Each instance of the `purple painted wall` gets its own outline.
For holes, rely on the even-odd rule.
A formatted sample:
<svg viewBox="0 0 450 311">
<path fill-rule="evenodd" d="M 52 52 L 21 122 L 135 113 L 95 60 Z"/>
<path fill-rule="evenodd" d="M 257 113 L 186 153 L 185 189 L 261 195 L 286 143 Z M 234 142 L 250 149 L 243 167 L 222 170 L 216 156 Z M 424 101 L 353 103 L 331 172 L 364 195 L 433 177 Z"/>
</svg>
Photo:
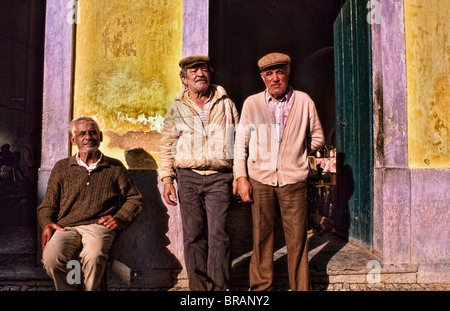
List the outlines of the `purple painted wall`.
<svg viewBox="0 0 450 311">
<path fill-rule="evenodd" d="M 407 144 L 408 138 L 406 82 L 406 49 L 405 42 L 404 9 L 403 0 L 386 0 L 381 3 L 381 24 L 373 24 L 372 33 L 373 57 L 374 135 L 375 164 L 374 171 L 374 235 L 373 248 L 382 258 L 385 263 L 413 263 L 419 266 L 419 279 L 430 281 L 449 282 L 448 274 L 450 257 L 448 252 L 449 232 L 449 216 L 450 196 L 449 192 L 450 178 L 450 169 L 409 169 L 408 164 L 408 153 Z"/>
</svg>

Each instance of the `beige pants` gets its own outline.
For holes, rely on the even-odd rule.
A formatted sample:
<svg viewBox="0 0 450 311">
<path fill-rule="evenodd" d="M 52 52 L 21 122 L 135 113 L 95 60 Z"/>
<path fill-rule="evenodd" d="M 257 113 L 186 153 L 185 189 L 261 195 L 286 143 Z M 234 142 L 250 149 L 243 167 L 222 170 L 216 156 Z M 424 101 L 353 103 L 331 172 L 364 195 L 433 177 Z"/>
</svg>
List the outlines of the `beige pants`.
<svg viewBox="0 0 450 311">
<path fill-rule="evenodd" d="M 66 231 L 55 231 L 52 237 L 46 245 L 43 251 L 43 263 L 48 275 L 54 280 L 55 288 L 58 291 L 70 291 L 83 289 L 87 291 L 99 290 L 101 281 L 105 268 L 109 250 L 115 237 L 115 232 L 102 225 L 95 224 L 72 227 L 66 227 Z M 67 267 L 67 263 L 71 260 L 75 252 L 79 250 L 82 245 L 82 248 L 79 256 L 83 278 L 81 280 L 83 286 L 75 284 L 69 284 L 67 277 L 68 272 L 75 268 L 74 266 Z M 72 274 L 79 272 L 72 270 Z"/>
<path fill-rule="evenodd" d="M 252 217 L 253 221 L 253 251 L 249 271 L 250 290 L 255 291 L 261 291 L 270 290 L 272 285 L 274 275 L 273 262 L 274 241 L 275 241 L 274 229 L 276 217 L 276 205 L 279 204 L 287 249 L 287 259 L 290 287 L 292 291 L 306 291 L 310 289 L 308 254 L 307 225 L 307 189 L 306 182 L 300 182 L 282 187 L 274 187 L 262 184 L 250 178 L 253 191 Z"/>
</svg>

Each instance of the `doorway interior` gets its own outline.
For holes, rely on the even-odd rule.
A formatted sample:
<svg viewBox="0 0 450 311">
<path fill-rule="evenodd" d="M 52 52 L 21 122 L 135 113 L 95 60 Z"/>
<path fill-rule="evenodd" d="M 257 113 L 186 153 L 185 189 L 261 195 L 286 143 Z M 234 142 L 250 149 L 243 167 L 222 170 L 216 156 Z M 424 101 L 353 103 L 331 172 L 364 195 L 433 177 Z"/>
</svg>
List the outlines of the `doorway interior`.
<svg viewBox="0 0 450 311">
<path fill-rule="evenodd" d="M 42 71 L 43 66 L 45 14 L 45 1 L 2 1 L 0 5 L 0 64 L 2 71 L 0 82 L 0 155 L 0 265 L 1 269 L 6 271 L 11 267 L 35 265 L 37 248 L 36 225 L 37 185 L 37 176 L 40 163 L 41 139 L 42 93 L 43 78 Z"/>
</svg>

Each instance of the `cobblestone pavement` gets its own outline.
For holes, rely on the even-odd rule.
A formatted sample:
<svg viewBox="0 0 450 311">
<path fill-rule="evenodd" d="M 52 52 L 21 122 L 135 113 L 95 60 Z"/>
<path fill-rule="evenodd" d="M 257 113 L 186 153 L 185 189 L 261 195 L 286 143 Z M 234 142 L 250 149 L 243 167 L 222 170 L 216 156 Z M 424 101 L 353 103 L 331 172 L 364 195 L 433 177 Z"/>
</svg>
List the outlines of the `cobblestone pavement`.
<svg viewBox="0 0 450 311">
<path fill-rule="evenodd" d="M 444 283 L 449 279 L 445 276 L 448 270 L 444 267 L 439 273 L 443 276 L 438 280 L 431 278 L 429 280 L 437 283 L 419 283 L 428 280 L 423 277 L 423 273 L 418 265 L 409 264 L 405 265 L 383 265 L 380 261 L 380 283 L 367 283 L 367 275 L 371 270 L 367 267 L 367 263 L 377 258 L 371 253 L 359 247 L 341 240 L 334 236 L 326 235 L 311 236 L 309 240 L 311 250 L 309 251 L 312 291 L 330 292 L 343 291 L 450 291 L 450 282 Z M 0 262 L 0 291 L 54 291 L 53 283 L 45 274 L 43 269 L 20 267 L 14 265 L 16 259 L 12 257 L 10 261 L 11 269 Z M 231 287 L 232 292 L 248 292 L 248 271 L 249 255 L 242 259 L 233 263 L 233 269 Z M 286 267 L 286 252 L 284 246 L 275 253 L 279 258 L 274 265 L 274 271 L 277 276 L 274 280 L 274 291 L 289 291 Z M 188 279 L 181 278 L 172 288 L 153 288 L 143 287 L 137 288 L 119 287 L 112 281 L 108 280 L 108 291 L 188 291 Z M 418 276 L 422 273 L 422 277 Z"/>
<path fill-rule="evenodd" d="M 450 285 L 443 284 L 347 284 L 339 283 L 337 284 L 329 284 L 328 286 L 324 286 L 321 284 L 317 284 L 315 290 L 313 284 L 313 290 L 339 291 L 450 291 Z"/>
<path fill-rule="evenodd" d="M 334 284 L 312 284 L 312 291 L 450 291 L 450 284 L 385 284 L 381 283 L 377 284 L 357 284 L 338 283 Z M 26 285 L 16 284 L 10 285 L 0 285 L 0 291 L 54 291 L 54 287 L 49 285 L 35 284 Z M 110 287 L 108 291 L 148 291 L 152 289 L 140 288 L 126 288 Z M 175 291 L 187 291 L 187 288 L 182 288 L 173 287 L 173 288 L 164 290 Z M 279 291 L 287 291 L 285 287 L 273 288 Z M 247 288 L 239 288 L 235 291 L 247 291 Z"/>
</svg>

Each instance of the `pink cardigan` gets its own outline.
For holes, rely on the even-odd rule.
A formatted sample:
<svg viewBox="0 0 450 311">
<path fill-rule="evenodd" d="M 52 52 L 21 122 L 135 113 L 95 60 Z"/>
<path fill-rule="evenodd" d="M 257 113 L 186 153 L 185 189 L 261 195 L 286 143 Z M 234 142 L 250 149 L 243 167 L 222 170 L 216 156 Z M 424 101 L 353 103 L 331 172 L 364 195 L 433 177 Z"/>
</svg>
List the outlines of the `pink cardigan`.
<svg viewBox="0 0 450 311">
<path fill-rule="evenodd" d="M 307 180 L 308 168 L 307 156 L 322 146 L 325 142 L 321 124 L 313 101 L 306 93 L 294 90 L 292 107 L 291 107 L 280 142 L 276 135 L 276 126 L 273 121 L 266 102 L 264 92 L 249 96 L 244 103 L 240 121 L 236 134 L 234 157 L 235 178 L 244 177 L 249 177 L 264 184 L 275 186 L 281 186 Z"/>
</svg>

